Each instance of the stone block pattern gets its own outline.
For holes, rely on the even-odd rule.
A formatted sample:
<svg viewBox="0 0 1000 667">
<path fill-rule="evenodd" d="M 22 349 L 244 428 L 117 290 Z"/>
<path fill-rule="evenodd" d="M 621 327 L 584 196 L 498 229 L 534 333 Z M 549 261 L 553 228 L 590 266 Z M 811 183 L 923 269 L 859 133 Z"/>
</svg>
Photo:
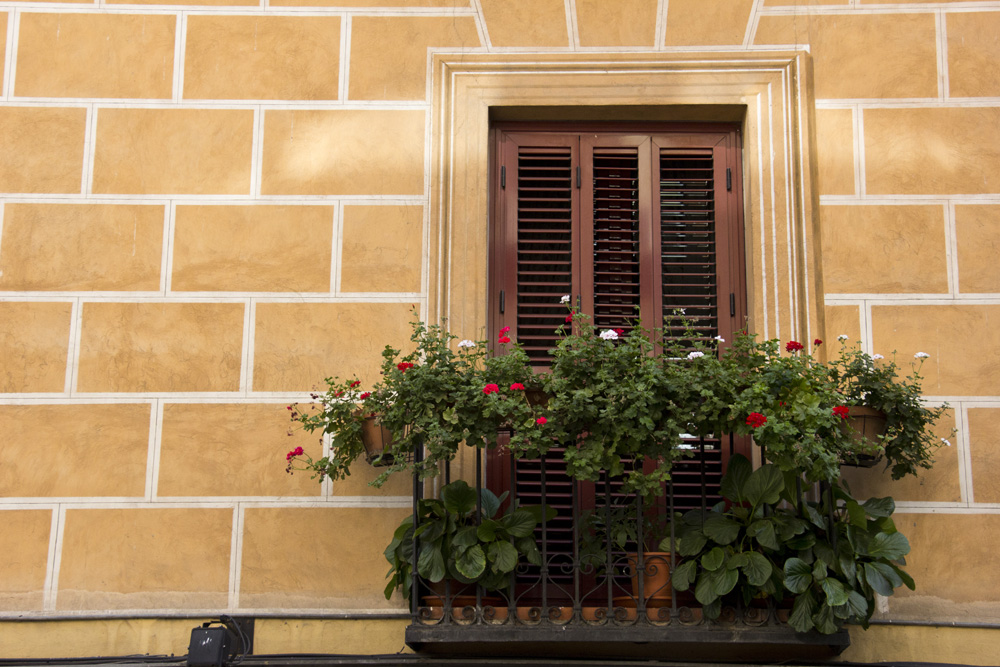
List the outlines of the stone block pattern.
<svg viewBox="0 0 1000 667">
<path fill-rule="evenodd" d="M 375 380 L 383 344 L 406 347 L 412 308 L 425 315 L 434 290 L 428 267 L 439 245 L 428 216 L 435 177 L 427 168 L 442 142 L 432 135 L 428 65 L 433 52 L 562 55 L 575 51 L 627 59 L 665 51 L 808 48 L 812 59 L 812 109 L 802 128 L 813 143 L 818 218 L 802 227 L 821 258 L 826 353 L 834 354 L 837 334 L 907 363 L 918 350 L 932 355 L 922 368 L 930 399 L 952 404 L 939 430 L 953 445 L 939 449 L 937 467 L 917 479 L 892 484 L 878 470 L 850 473 L 859 494 L 894 494 L 905 506 L 920 594 L 892 599 L 889 610 L 915 618 L 957 618 L 972 608 L 1000 616 L 1000 602 L 973 575 L 998 545 L 967 536 L 995 534 L 1000 416 L 1000 272 L 996 271 L 1000 233 L 1000 15 L 995 2 L 923 0 L 355 0 L 71 0 L 49 8 L 46 0 L 12 0 L 0 9 L 0 417 L 0 614 L 322 610 L 351 613 L 402 608 L 382 598 L 382 547 L 408 505 L 408 479 L 371 489 L 372 469 L 360 465 L 349 479 L 326 484 L 284 472 L 284 453 L 300 444 L 314 458 L 324 454 L 318 437 L 288 430 L 287 404 L 303 400 L 331 374 Z M 182 652 L 184 647 L 137 641 L 117 654 Z M 316 576 L 349 568 L 352 576 Z"/>
</svg>

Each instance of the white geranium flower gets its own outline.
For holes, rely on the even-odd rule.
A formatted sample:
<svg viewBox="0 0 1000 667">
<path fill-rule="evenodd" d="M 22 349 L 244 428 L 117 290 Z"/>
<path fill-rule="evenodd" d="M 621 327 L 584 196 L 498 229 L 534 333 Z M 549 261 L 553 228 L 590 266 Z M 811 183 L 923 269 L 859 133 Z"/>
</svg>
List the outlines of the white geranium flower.
<svg viewBox="0 0 1000 667">
<path fill-rule="evenodd" d="M 876 353 L 872 355 L 872 359 L 875 360 L 880 360 L 884 359 L 884 356 Z"/>
<path fill-rule="evenodd" d="M 704 356 L 704 353 L 699 351 L 693 351 L 686 357 L 689 359 L 694 359 L 699 358 Z"/>
<path fill-rule="evenodd" d="M 949 440 L 945 438 L 941 438 L 941 440 L 946 446 L 950 447 L 952 444 Z"/>
<path fill-rule="evenodd" d="M 600 337 L 605 340 L 617 340 L 619 337 L 617 333 L 613 330 L 609 329 L 601 332 Z"/>
<path fill-rule="evenodd" d="M 724 338 L 720 336 L 717 336 L 713 338 L 720 343 L 724 343 L 725 341 L 725 339 Z"/>
<path fill-rule="evenodd" d="M 458 348 L 470 348 L 475 347 L 476 343 L 474 341 L 467 339 L 460 341 L 457 345 Z"/>
<path fill-rule="evenodd" d="M 931 356 L 927 353 L 923 352 L 917 352 L 914 356 L 914 358 L 919 359 L 926 359 L 930 357 Z"/>
<path fill-rule="evenodd" d="M 567 294 L 568 295 L 563 295 L 560 300 L 560 303 L 565 304 L 569 303 L 571 299 L 571 296 Z"/>
<path fill-rule="evenodd" d="M 838 341 L 844 342 L 845 341 L 849 339 L 849 338 L 846 334 L 842 334 L 837 337 Z"/>
</svg>

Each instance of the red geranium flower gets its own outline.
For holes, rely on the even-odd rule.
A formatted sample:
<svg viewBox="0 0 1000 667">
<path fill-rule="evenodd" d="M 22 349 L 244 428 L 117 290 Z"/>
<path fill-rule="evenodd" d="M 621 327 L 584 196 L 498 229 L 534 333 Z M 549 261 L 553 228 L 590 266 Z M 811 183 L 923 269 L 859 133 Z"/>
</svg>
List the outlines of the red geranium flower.
<svg viewBox="0 0 1000 667">
<path fill-rule="evenodd" d="M 502 344 L 510 343 L 510 338 L 504 335 L 501 335 L 498 340 L 499 343 Z"/>
<path fill-rule="evenodd" d="M 786 351 L 791 352 L 795 352 L 804 349 L 804 346 L 800 343 L 796 341 L 792 340 L 786 344 Z"/>
<path fill-rule="evenodd" d="M 296 456 L 302 455 L 304 451 L 302 447 L 299 446 L 289 452 L 286 456 L 286 461 L 289 461 Z"/>
<path fill-rule="evenodd" d="M 833 414 L 842 418 L 843 419 L 847 419 L 849 415 L 849 408 L 846 406 L 835 406 L 832 410 Z"/>
<path fill-rule="evenodd" d="M 483 390 L 483 393 L 488 395 L 490 394 L 499 392 L 499 385 L 491 383 L 486 385 Z"/>
<path fill-rule="evenodd" d="M 364 400 L 370 397 L 371 393 L 369 392 L 365 392 L 360 395 L 360 400 Z"/>
<path fill-rule="evenodd" d="M 566 324 L 567 323 L 571 323 L 573 318 L 573 316 L 571 315 L 567 315 L 565 319 Z"/>
<path fill-rule="evenodd" d="M 622 336 L 625 334 L 625 330 L 621 328 L 617 328 L 613 330 L 616 331 L 614 332 L 620 336 Z"/>
<path fill-rule="evenodd" d="M 359 380 L 356 380 L 350 384 L 350 388 L 354 388 L 360 385 L 361 384 Z"/>
<path fill-rule="evenodd" d="M 814 346 L 819 346 L 823 344 L 823 342 L 821 339 L 817 338 L 813 341 Z"/>
<path fill-rule="evenodd" d="M 505 326 L 500 330 L 499 335 L 502 336 L 506 334 L 510 331 L 510 327 L 509 326 Z"/>
<path fill-rule="evenodd" d="M 757 412 L 752 412 L 754 413 L 750 413 L 746 419 L 746 424 L 753 428 L 757 428 L 761 426 L 767 422 L 767 418 L 762 414 Z"/>
<path fill-rule="evenodd" d="M 414 367 L 414 364 L 409 362 L 401 362 L 396 365 L 399 371 L 404 372 L 408 369 Z"/>
<path fill-rule="evenodd" d="M 510 389 L 513 390 L 524 390 L 525 388 L 523 384 L 519 383 L 514 383 L 510 385 Z"/>
<path fill-rule="evenodd" d="M 536 424 L 539 425 L 543 425 L 547 424 L 547 419 L 543 416 L 536 419 Z"/>
</svg>

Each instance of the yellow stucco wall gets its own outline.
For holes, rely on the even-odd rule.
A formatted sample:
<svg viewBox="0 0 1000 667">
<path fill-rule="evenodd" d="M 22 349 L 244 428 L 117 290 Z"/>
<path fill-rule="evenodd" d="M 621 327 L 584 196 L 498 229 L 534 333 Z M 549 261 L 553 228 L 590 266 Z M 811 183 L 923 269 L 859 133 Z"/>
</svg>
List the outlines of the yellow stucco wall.
<svg viewBox="0 0 1000 667">
<path fill-rule="evenodd" d="M 835 0 L 202 0 L 52 3 L 14 0 L 0 3 L 0 565 L 0 655 L 26 657 L 185 652 L 192 619 L 165 618 L 173 614 L 287 614 L 288 619 L 258 620 L 258 651 L 393 653 L 402 647 L 402 621 L 363 617 L 401 609 L 383 598 L 383 544 L 410 502 L 406 480 L 371 490 L 368 468 L 335 485 L 284 474 L 284 452 L 298 445 L 319 453 L 315 439 L 287 435 L 287 403 L 303 399 L 327 375 L 355 373 L 370 382 L 384 343 L 405 344 L 411 307 L 427 316 L 484 300 L 485 264 L 445 304 L 436 224 L 443 138 L 436 118 L 434 53 L 476 54 L 523 67 L 542 60 L 630 62 L 641 58 L 746 58 L 761 52 L 808 53 L 805 117 L 760 128 L 756 146 L 777 148 L 794 131 L 814 169 L 801 180 L 774 167 L 776 186 L 760 187 L 761 215 L 797 209 L 773 192 L 792 181 L 808 185 L 803 206 L 815 216 L 822 263 L 821 295 L 804 295 L 774 281 L 780 303 L 812 307 L 801 320 L 827 340 L 845 333 L 874 353 L 932 354 L 924 368 L 929 401 L 952 404 L 941 434 L 958 429 L 933 472 L 895 485 L 877 471 L 851 473 L 855 490 L 899 499 L 899 524 L 914 545 L 909 567 L 919 587 L 890 599 L 886 620 L 1000 623 L 1000 587 L 989 585 L 1000 545 L 1000 487 L 993 472 L 1000 459 L 1000 270 L 1000 39 L 1000 10 L 995 2 Z M 990 663 L 1000 631 L 878 626 L 854 637 L 848 659 Z M 711 79 L 693 77 L 690 91 L 636 75 L 625 106 L 688 104 Z M 361 620 L 296 620 L 296 613 L 350 614 Z M 468 306 L 463 326 L 475 336 L 483 307 Z M 771 301 L 777 323 L 795 328 L 797 319 Z M 476 211 L 486 193 L 465 191 L 453 188 Z M 461 220 L 473 251 L 483 228 Z M 110 620 L 51 620 L 73 614 L 118 616 Z M 578 93 L 573 104 L 601 104 Z"/>
</svg>

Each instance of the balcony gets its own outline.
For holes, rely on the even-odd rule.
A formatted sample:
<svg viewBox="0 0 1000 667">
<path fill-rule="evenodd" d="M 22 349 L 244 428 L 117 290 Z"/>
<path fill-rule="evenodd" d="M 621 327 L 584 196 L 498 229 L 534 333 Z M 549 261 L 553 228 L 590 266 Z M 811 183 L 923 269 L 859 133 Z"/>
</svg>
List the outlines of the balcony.
<svg viewBox="0 0 1000 667">
<path fill-rule="evenodd" d="M 534 506 L 550 517 L 533 528 L 539 554 L 534 564 L 521 559 L 500 586 L 488 590 L 480 584 L 463 584 L 452 578 L 433 583 L 418 575 L 413 576 L 409 593 L 411 623 L 406 632 L 406 643 L 419 653 L 488 656 L 665 658 L 673 660 L 750 661 L 823 660 L 840 654 L 850 643 L 844 628 L 832 634 L 799 633 L 787 624 L 789 610 L 775 608 L 773 602 L 723 604 L 717 619 L 708 619 L 691 591 L 679 592 L 656 576 L 677 569 L 678 555 L 656 551 L 648 536 L 658 531 L 656 542 L 676 538 L 675 527 L 666 517 L 706 509 L 720 501 L 719 489 L 723 466 L 738 444 L 730 437 L 726 440 L 690 440 L 693 457 L 677 463 L 663 494 L 652 502 L 620 491 L 620 483 L 604 474 L 598 482 L 577 482 L 566 476 L 561 453 L 553 450 L 545 458 L 531 461 L 478 454 L 475 466 L 476 509 L 473 521 L 482 524 L 485 486 L 498 495 L 507 490 L 500 513 L 514 506 Z M 422 517 L 417 504 L 430 490 L 414 479 L 414 522 L 419 536 Z M 412 553 L 420 553 L 420 537 L 416 538 Z M 451 483 L 450 471 L 445 469 L 444 484 Z"/>
</svg>

